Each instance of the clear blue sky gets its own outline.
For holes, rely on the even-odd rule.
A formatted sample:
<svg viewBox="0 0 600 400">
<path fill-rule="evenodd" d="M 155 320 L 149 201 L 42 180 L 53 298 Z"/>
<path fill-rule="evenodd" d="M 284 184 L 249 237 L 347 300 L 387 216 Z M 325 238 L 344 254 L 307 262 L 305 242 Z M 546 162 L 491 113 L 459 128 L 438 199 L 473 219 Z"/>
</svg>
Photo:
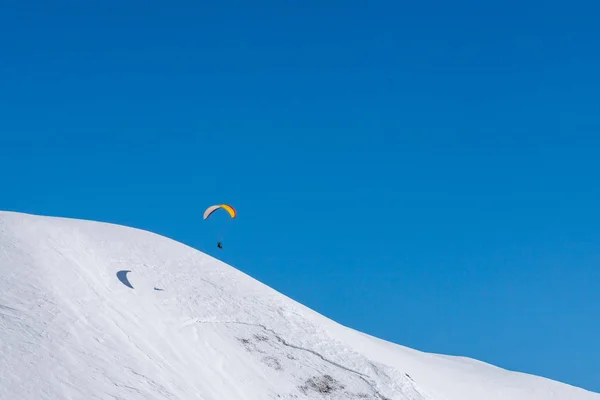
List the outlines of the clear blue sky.
<svg viewBox="0 0 600 400">
<path fill-rule="evenodd" d="M 593 1 L 450 1 L 444 2 L 364 1 L 241 2 L 225 1 L 32 2 L 5 0 L 0 13 L 0 209 L 116 222 L 158 232 L 218 256 L 261 281 L 341 323 L 386 339 L 422 350 L 468 356 L 511 369 L 537 374 L 600 392 L 600 50 L 600 5 Z M 225 251 L 216 253 L 214 234 L 201 220 L 204 207 L 219 202 L 234 203 L 240 214 L 226 238 Z"/>
</svg>

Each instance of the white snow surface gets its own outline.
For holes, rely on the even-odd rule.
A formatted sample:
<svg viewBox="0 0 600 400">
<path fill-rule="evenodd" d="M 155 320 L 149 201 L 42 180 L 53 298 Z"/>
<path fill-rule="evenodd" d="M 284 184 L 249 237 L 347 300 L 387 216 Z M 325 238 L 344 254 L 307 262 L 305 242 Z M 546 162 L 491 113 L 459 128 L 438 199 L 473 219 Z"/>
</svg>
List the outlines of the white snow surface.
<svg viewBox="0 0 600 400">
<path fill-rule="evenodd" d="M 105 223 L 0 211 L 0 400 L 86 399 L 143 400 L 276 400 L 296 399 L 359 400 L 600 400 L 599 394 L 540 377 L 508 371 L 476 360 L 421 352 L 367 335 L 339 324 L 302 305 L 232 267 L 186 245 L 146 231 Z"/>
</svg>

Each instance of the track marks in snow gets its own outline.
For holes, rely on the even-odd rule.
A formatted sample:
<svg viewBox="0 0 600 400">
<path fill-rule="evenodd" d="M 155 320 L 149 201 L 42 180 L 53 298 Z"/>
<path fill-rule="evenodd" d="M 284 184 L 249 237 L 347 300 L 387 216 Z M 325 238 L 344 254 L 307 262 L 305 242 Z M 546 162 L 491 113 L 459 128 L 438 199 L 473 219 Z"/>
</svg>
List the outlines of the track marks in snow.
<svg viewBox="0 0 600 400">
<path fill-rule="evenodd" d="M 0 305 L 0 317 L 5 317 L 14 319 L 22 321 L 24 319 L 22 315 L 23 315 L 23 313 L 16 309 L 11 307 Z"/>
<path fill-rule="evenodd" d="M 293 344 L 288 341 L 272 329 L 262 324 L 252 323 L 237 321 L 205 321 L 198 318 L 194 318 L 185 322 L 182 327 L 190 326 L 197 323 L 208 324 L 243 325 L 262 329 L 265 332 L 270 333 L 277 342 L 286 347 L 302 352 L 304 352 L 316 357 L 327 364 L 334 367 L 339 370 L 349 373 L 355 376 L 367 385 L 372 391 L 376 399 L 381 400 L 391 400 L 379 391 L 376 384 L 367 375 L 329 359 L 315 350 Z M 307 379 L 303 384 L 299 386 L 300 391 L 305 392 L 312 388 L 318 393 L 325 394 L 345 388 L 330 376 L 326 374 L 319 376 L 313 376 Z M 251 340 L 247 338 L 238 338 L 238 341 L 249 351 L 265 354 L 265 352 L 258 347 L 257 343 L 270 341 L 267 335 L 254 334 Z M 279 359 L 271 355 L 262 357 L 262 361 L 270 367 L 278 371 L 284 370 Z M 345 392 L 346 395 L 358 398 L 368 399 L 369 395 L 362 393 L 357 394 Z M 290 360 L 298 360 L 292 355 L 287 353 L 286 357 Z"/>
</svg>

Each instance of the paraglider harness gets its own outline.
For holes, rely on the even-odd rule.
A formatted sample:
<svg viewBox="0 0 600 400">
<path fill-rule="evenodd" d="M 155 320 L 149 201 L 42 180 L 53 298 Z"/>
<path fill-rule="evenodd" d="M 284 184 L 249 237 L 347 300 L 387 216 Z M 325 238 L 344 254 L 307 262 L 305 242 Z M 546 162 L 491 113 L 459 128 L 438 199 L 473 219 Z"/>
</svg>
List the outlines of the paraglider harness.
<svg viewBox="0 0 600 400">
<path fill-rule="evenodd" d="M 223 248 L 221 242 L 218 242 L 217 247 L 221 249 Z"/>
</svg>

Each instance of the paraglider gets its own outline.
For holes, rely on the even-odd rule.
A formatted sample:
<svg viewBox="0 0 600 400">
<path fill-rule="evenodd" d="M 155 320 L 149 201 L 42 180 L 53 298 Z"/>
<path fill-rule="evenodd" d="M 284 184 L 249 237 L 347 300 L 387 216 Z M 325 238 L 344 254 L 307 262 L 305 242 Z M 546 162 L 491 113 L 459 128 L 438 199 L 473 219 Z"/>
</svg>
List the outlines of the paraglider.
<svg viewBox="0 0 600 400">
<path fill-rule="evenodd" d="M 221 209 L 225 210 L 229 214 L 232 219 L 236 218 L 237 214 L 237 212 L 231 205 L 227 204 L 216 204 L 218 205 L 213 205 L 208 207 L 204 212 L 203 219 L 206 220 L 218 210 Z M 218 241 L 217 246 L 219 249 L 223 249 L 222 241 Z"/>
</svg>

